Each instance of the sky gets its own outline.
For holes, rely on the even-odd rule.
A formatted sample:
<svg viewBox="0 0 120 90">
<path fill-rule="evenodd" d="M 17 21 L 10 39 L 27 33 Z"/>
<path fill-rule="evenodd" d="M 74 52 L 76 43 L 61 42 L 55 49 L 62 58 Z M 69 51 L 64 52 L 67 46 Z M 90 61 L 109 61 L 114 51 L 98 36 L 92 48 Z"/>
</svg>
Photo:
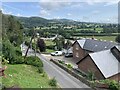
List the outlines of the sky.
<svg viewBox="0 0 120 90">
<path fill-rule="evenodd" d="M 10 0 L 5 0 L 3 1 L 5 2 L 1 1 L 0 7 L 3 13 L 5 14 L 9 14 L 17 16 L 29 17 L 34 16 L 42 17 L 48 19 L 69 19 L 77 21 L 86 22 L 91 22 L 108 23 L 117 23 L 118 21 L 118 0 L 111 0 L 113 1 L 107 0 L 75 0 L 77 1 L 69 0 L 26 0 L 11 0 L 11 3 Z"/>
</svg>

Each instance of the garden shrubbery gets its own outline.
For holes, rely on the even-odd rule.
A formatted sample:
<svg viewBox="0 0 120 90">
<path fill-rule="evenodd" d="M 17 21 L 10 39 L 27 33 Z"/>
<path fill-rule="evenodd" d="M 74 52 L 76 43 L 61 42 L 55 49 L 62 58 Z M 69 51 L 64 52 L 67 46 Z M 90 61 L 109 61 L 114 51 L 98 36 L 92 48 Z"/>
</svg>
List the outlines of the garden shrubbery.
<svg viewBox="0 0 120 90">
<path fill-rule="evenodd" d="M 69 63 L 65 65 L 68 67 L 66 68 L 72 69 L 74 67 Z"/>
<path fill-rule="evenodd" d="M 105 79 L 107 80 L 100 80 L 100 82 L 108 85 L 110 90 L 120 90 L 120 85 L 117 81 L 113 80 Z"/>
<path fill-rule="evenodd" d="M 43 65 L 42 61 L 39 61 L 41 60 L 37 57 L 34 56 L 26 57 L 25 60 L 23 56 L 22 58 L 22 53 L 20 47 L 16 47 L 12 44 L 11 44 L 9 40 L 7 40 L 3 42 L 2 52 L 5 59 L 9 61 L 10 64 L 21 64 L 26 63 L 24 64 L 32 65 L 36 67 L 43 67 Z"/>
<path fill-rule="evenodd" d="M 25 62 L 25 64 L 32 65 L 38 67 L 43 67 L 43 63 L 42 62 L 39 58 L 34 56 L 29 56 L 31 57 L 26 57 Z"/>
<path fill-rule="evenodd" d="M 38 71 L 39 73 L 43 73 L 43 68 L 42 67 L 38 67 Z"/>
<path fill-rule="evenodd" d="M 5 59 L 9 61 L 10 64 L 14 64 L 19 63 L 19 60 L 21 63 L 19 56 L 20 58 L 22 53 L 19 48 L 14 46 L 15 45 L 11 44 L 9 40 L 5 40 L 7 41 L 3 41 L 2 51 L 2 55 L 3 54 Z"/>
<path fill-rule="evenodd" d="M 58 61 L 59 63 L 64 64 L 65 64 L 65 61 L 59 60 Z"/>
<path fill-rule="evenodd" d="M 57 86 L 57 79 L 56 81 L 55 77 L 51 79 L 50 78 L 49 85 L 53 86 Z"/>
</svg>

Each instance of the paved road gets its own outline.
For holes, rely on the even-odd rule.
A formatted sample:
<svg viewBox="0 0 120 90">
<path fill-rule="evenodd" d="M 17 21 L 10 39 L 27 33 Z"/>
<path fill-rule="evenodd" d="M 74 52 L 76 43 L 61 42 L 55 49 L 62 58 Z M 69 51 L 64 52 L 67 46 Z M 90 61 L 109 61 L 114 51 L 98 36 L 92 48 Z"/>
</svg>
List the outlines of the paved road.
<svg viewBox="0 0 120 90">
<path fill-rule="evenodd" d="M 43 61 L 45 73 L 46 72 L 50 78 L 55 77 L 58 82 L 59 86 L 62 88 L 89 88 L 89 87 L 77 79 L 72 76 L 62 69 L 60 68 L 56 65 L 48 60 L 46 60 L 46 58 L 44 56 L 37 53 L 36 55 Z M 30 50 L 28 54 L 29 55 L 34 55 L 34 51 Z M 23 46 L 24 50 L 23 48 L 23 52 L 24 54 L 27 47 L 24 45 Z"/>
<path fill-rule="evenodd" d="M 75 67 L 73 68 L 78 68 L 78 67 L 73 58 L 73 57 L 66 58 L 65 56 L 52 56 L 49 54 L 42 54 L 43 56 L 50 59 L 50 58 L 53 59 L 65 61 L 65 63 L 70 63 Z"/>
</svg>

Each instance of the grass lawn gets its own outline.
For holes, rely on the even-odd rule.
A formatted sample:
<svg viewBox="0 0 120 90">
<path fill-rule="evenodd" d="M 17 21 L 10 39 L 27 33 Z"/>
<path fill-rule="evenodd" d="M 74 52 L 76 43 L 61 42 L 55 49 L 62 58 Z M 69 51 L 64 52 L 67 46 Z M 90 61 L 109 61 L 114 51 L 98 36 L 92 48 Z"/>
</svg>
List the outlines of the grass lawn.
<svg viewBox="0 0 120 90">
<path fill-rule="evenodd" d="M 37 68 L 33 66 L 29 65 L 22 64 L 12 65 L 8 64 L 5 73 L 7 77 L 8 78 L 4 78 L 3 76 L 2 81 L 2 82 L 6 87 L 17 86 L 21 88 L 42 88 L 40 87 L 45 88 L 52 88 L 49 84 L 49 79 L 47 75 L 44 77 L 39 73 L 37 72 Z"/>
<path fill-rule="evenodd" d="M 55 45 L 55 43 L 51 40 L 45 40 L 46 46 Z"/>
<path fill-rule="evenodd" d="M 94 36 L 94 37 L 94 38 L 99 39 L 110 41 L 115 41 L 116 36 Z M 93 36 L 84 36 L 84 37 L 88 38 L 92 38 Z"/>
<path fill-rule="evenodd" d="M 48 53 L 55 52 L 55 50 L 50 49 L 46 49 L 47 54 Z"/>
</svg>

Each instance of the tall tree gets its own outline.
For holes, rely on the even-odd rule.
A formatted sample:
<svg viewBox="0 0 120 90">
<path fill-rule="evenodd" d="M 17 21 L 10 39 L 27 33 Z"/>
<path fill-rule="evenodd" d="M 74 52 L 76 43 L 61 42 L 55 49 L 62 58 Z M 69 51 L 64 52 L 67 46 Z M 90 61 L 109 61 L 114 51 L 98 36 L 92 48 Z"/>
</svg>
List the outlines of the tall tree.
<svg viewBox="0 0 120 90">
<path fill-rule="evenodd" d="M 46 45 L 43 39 L 39 38 L 38 37 L 37 44 L 37 45 L 39 49 L 41 52 L 45 52 L 46 50 Z"/>
<path fill-rule="evenodd" d="M 65 38 L 60 35 L 56 35 L 58 36 L 52 41 L 56 44 L 57 50 L 62 50 L 62 49 L 64 46 L 65 42 Z"/>
</svg>

